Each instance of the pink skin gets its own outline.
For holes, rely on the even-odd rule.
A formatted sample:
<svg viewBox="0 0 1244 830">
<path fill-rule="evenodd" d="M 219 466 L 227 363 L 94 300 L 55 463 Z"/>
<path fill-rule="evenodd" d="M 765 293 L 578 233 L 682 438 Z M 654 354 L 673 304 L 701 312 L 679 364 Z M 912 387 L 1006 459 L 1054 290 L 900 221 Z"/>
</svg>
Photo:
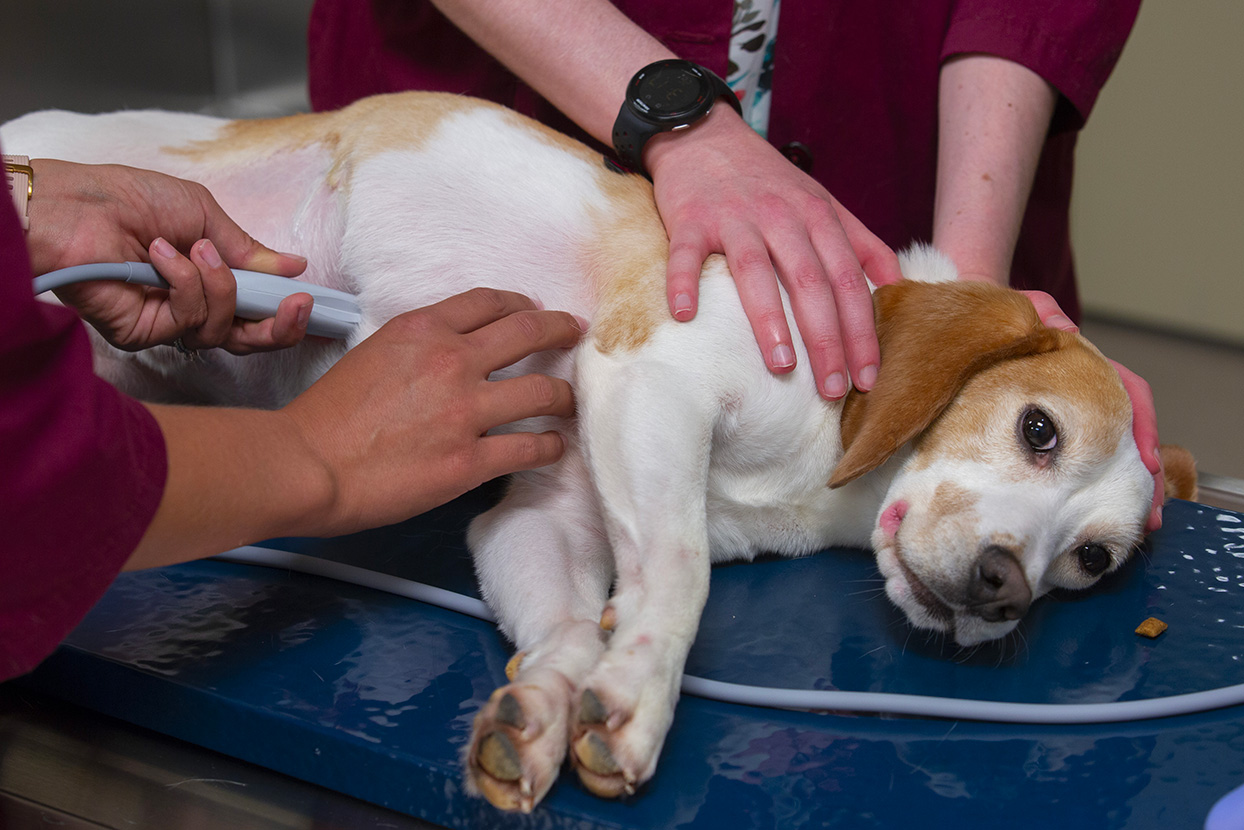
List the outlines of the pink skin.
<svg viewBox="0 0 1244 830">
<path fill-rule="evenodd" d="M 894 539 L 909 507 L 908 503 L 904 500 L 898 500 L 887 507 L 880 516 L 879 526 L 888 539 Z"/>
</svg>

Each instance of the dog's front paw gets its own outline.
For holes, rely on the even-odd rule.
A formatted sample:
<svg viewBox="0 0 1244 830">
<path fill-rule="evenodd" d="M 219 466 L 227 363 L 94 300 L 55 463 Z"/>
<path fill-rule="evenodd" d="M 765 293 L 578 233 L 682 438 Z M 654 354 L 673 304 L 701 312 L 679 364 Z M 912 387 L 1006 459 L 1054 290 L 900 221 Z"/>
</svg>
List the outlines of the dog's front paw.
<svg viewBox="0 0 1244 830">
<path fill-rule="evenodd" d="M 563 761 L 568 738 L 569 688 L 564 679 L 552 690 L 528 683 L 515 683 L 497 689 L 475 718 L 472 739 L 467 756 L 467 785 L 500 809 L 530 813 L 552 786 Z"/>
<path fill-rule="evenodd" d="M 658 688 L 649 687 L 638 701 L 627 700 L 625 695 L 605 692 L 603 687 L 589 685 L 580 696 L 574 717 L 574 724 L 570 741 L 570 759 L 581 781 L 588 790 L 601 797 L 615 798 L 633 794 L 639 786 L 651 778 L 672 717 L 673 706 L 668 694 Z"/>
</svg>

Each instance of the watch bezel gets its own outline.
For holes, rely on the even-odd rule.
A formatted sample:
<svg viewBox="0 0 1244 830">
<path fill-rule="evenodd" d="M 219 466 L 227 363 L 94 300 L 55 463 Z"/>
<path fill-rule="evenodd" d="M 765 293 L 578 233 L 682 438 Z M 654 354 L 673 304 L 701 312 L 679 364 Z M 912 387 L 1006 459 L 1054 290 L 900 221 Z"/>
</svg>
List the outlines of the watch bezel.
<svg viewBox="0 0 1244 830">
<path fill-rule="evenodd" d="M 669 59 L 649 64 L 633 76 L 626 91 L 627 102 L 635 113 L 644 119 L 658 125 L 681 124 L 696 120 L 710 110 L 716 99 L 722 94 L 705 69 L 691 62 L 679 59 Z M 666 111 L 654 108 L 641 92 L 641 87 L 654 75 L 672 69 L 698 80 L 699 88 L 690 104 L 675 110 Z"/>
</svg>

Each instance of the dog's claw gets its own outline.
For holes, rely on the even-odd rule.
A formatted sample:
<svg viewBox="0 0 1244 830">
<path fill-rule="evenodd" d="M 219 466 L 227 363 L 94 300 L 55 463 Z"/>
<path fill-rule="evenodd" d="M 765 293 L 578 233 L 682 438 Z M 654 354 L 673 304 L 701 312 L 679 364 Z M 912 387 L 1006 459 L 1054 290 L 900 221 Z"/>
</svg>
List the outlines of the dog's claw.
<svg viewBox="0 0 1244 830">
<path fill-rule="evenodd" d="M 519 780 L 522 776 L 521 761 L 512 741 L 504 732 L 493 731 L 479 741 L 477 758 L 479 766 L 490 776 L 499 781 L 511 782 Z"/>
</svg>

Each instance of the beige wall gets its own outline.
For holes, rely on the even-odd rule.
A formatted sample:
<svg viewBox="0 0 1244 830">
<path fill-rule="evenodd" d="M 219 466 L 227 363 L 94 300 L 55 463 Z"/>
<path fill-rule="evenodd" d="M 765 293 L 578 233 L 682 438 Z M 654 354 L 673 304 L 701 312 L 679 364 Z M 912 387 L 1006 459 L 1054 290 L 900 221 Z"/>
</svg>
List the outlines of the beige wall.
<svg viewBox="0 0 1244 830">
<path fill-rule="evenodd" d="M 1080 140 L 1073 211 L 1073 235 L 1083 297 L 1087 311 L 1244 345 L 1244 3 L 1240 0 L 1145 0 L 1127 47 Z"/>
</svg>

